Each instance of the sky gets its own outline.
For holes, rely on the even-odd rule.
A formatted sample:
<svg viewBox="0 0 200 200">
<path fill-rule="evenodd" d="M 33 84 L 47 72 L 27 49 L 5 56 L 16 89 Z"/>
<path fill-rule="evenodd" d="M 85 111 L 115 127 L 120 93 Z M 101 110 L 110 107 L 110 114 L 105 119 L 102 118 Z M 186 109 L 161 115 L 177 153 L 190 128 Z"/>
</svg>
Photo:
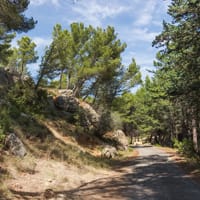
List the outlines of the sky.
<svg viewBox="0 0 200 200">
<path fill-rule="evenodd" d="M 18 39 L 25 35 L 29 36 L 36 43 L 38 54 L 40 58 L 37 63 L 29 65 L 29 69 L 34 77 L 40 63 L 41 56 L 44 55 L 44 48 L 52 42 L 52 32 L 54 25 L 58 23 L 61 24 L 64 29 L 69 29 L 71 23 L 76 22 L 82 22 L 86 26 L 91 25 L 94 27 L 100 27 L 105 28 L 108 26 L 113 26 L 118 37 L 121 41 L 126 43 L 127 47 L 125 51 L 122 55 L 122 63 L 128 66 L 133 58 L 135 59 L 141 70 L 143 79 L 149 74 L 148 70 L 154 70 L 153 63 L 158 49 L 151 46 L 155 36 L 162 32 L 162 20 L 169 21 L 169 17 L 167 14 L 167 10 L 170 0 L 31 0 L 28 9 L 24 14 L 28 17 L 32 17 L 38 21 L 35 28 L 27 33 L 23 34 L 19 34 L 13 42 L 13 46 L 15 46 Z"/>
</svg>

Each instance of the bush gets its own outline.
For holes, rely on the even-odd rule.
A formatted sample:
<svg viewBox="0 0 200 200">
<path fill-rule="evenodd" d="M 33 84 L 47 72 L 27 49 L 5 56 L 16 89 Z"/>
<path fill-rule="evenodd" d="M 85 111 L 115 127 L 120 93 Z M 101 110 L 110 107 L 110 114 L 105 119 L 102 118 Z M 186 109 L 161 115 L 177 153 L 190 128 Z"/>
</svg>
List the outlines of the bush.
<svg viewBox="0 0 200 200">
<path fill-rule="evenodd" d="M 112 129 L 118 130 L 116 129 L 123 129 L 123 124 L 121 116 L 118 112 L 111 112 L 111 121 L 112 125 L 111 123 Z"/>
<path fill-rule="evenodd" d="M 174 144 L 173 146 L 178 149 L 179 152 L 188 156 L 190 156 L 194 154 L 194 152 L 192 140 L 186 139 L 186 138 L 182 140 L 184 141 L 179 141 L 176 139 L 174 139 Z"/>
<path fill-rule="evenodd" d="M 112 123 L 111 113 L 108 111 L 104 111 L 101 115 L 99 123 L 99 128 L 98 133 L 101 135 L 105 134 L 107 132 L 112 130 L 112 126 L 113 122 Z"/>
<path fill-rule="evenodd" d="M 9 107 L 4 106 L 0 106 L 0 149 L 3 145 L 3 143 L 5 136 L 5 134 L 8 130 L 9 132 L 10 124 L 9 108 Z"/>
<path fill-rule="evenodd" d="M 34 90 L 31 86 L 23 85 L 22 83 L 18 83 L 9 91 L 8 96 L 9 100 L 12 104 L 13 107 L 17 107 L 14 109 L 17 110 L 17 109 L 22 112 L 26 112 L 29 113 L 33 112 L 34 113 L 39 113 L 46 108 L 47 100 L 47 92 L 43 90 Z"/>
</svg>

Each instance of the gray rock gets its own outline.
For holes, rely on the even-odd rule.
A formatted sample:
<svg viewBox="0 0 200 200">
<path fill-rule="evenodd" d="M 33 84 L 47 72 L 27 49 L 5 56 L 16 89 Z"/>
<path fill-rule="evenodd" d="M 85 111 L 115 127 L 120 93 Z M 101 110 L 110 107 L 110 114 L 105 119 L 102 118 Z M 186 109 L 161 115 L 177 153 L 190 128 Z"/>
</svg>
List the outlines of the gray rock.
<svg viewBox="0 0 200 200">
<path fill-rule="evenodd" d="M 102 156 L 111 159 L 109 158 L 114 158 L 117 154 L 117 149 L 115 147 L 107 145 L 107 146 L 104 147 L 102 151 Z"/>
<path fill-rule="evenodd" d="M 59 95 L 61 96 L 57 96 L 54 100 L 54 103 L 56 107 L 65 111 L 68 112 L 74 113 L 78 111 L 78 100 L 72 96 L 63 95 Z"/>
<path fill-rule="evenodd" d="M 128 146 L 129 142 L 128 144 L 128 139 L 125 134 L 122 130 L 117 130 L 108 132 L 102 136 L 104 137 L 104 138 L 109 140 L 113 142 L 119 151 L 120 150 L 127 150 Z"/>
<path fill-rule="evenodd" d="M 92 128 L 98 128 L 100 117 L 98 113 L 87 103 L 76 98 L 74 95 L 72 90 L 59 90 L 60 95 L 54 98 L 54 103 L 57 108 L 68 113 L 75 113 L 79 114 L 80 118 L 81 124 L 83 127 L 88 129 L 88 130 Z"/>
<path fill-rule="evenodd" d="M 81 108 L 84 113 L 84 118 L 86 119 L 83 119 L 88 126 L 92 126 L 96 128 L 98 128 L 99 123 L 100 119 L 100 117 L 98 113 L 87 103 L 82 101 L 82 102 L 79 103 L 79 107 Z"/>
<path fill-rule="evenodd" d="M 6 137 L 5 142 L 5 146 L 9 149 L 12 154 L 20 157 L 24 157 L 26 154 L 27 153 L 25 147 L 22 142 L 16 135 L 15 133 L 11 133 Z"/>
<path fill-rule="evenodd" d="M 125 134 L 122 130 L 115 130 L 113 134 L 113 139 L 119 144 L 118 147 L 120 150 L 127 150 L 129 142 L 128 143 L 128 139 Z"/>
</svg>

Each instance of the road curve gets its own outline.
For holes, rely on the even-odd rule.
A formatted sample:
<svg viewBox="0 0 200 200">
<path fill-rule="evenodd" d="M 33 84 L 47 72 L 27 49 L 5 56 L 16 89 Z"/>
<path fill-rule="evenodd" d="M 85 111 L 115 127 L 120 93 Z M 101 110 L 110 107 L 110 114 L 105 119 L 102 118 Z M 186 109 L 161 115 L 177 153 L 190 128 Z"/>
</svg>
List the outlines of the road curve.
<svg viewBox="0 0 200 200">
<path fill-rule="evenodd" d="M 200 185 L 196 182 L 191 179 L 189 175 L 188 175 L 171 160 L 170 159 L 170 155 L 159 149 L 155 147 L 147 146 L 139 146 L 135 148 L 139 151 L 139 156 L 131 161 L 125 162 L 123 168 L 122 166 L 115 170 L 121 171 L 120 175 L 113 176 L 96 180 L 92 182 L 83 185 L 73 191 L 70 191 L 73 197 L 72 199 L 97 200 L 165 200 L 200 200 Z M 122 168 L 125 169 L 123 172 Z"/>
</svg>

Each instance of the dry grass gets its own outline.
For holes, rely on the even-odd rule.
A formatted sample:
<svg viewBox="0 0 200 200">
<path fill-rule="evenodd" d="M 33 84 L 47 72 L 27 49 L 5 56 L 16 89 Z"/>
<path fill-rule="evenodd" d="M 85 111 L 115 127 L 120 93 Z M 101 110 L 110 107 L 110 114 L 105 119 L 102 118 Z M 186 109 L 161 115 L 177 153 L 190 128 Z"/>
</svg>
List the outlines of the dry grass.
<svg viewBox="0 0 200 200">
<path fill-rule="evenodd" d="M 34 157 L 29 155 L 27 155 L 24 159 L 16 158 L 13 159 L 14 163 L 13 163 L 17 171 L 30 174 L 35 174 L 36 172 L 36 165 L 37 165 Z"/>
<path fill-rule="evenodd" d="M 3 162 L 4 158 L 3 157 L 2 152 L 0 152 L 1 153 L 0 158 L 1 156 L 0 163 L 0 199 L 4 199 L 6 197 L 10 197 L 10 193 L 8 188 L 6 184 L 4 183 L 6 179 L 7 179 L 11 176 L 9 176 L 9 172 L 6 165 Z"/>
</svg>

